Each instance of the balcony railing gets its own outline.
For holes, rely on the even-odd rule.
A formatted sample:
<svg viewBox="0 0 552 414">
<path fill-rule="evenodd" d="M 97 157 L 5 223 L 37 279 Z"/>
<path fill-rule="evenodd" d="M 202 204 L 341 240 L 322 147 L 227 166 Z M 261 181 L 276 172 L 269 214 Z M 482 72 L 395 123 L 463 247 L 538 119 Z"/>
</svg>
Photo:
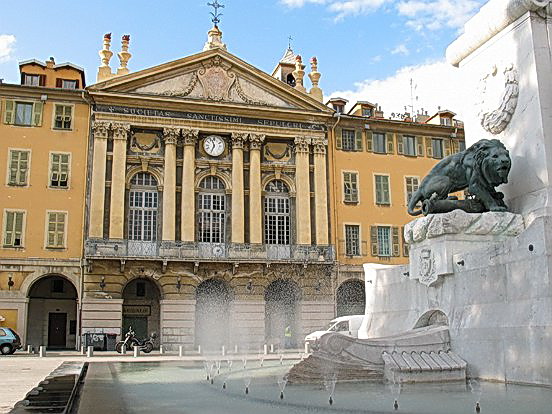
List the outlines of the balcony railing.
<svg viewBox="0 0 552 414">
<path fill-rule="evenodd" d="M 87 239 L 85 246 L 85 256 L 90 259 L 98 258 L 129 259 L 134 258 L 138 259 L 195 261 L 199 260 L 245 262 L 315 262 L 326 263 L 335 261 L 334 246 L 277 245 L 258 245 L 223 243 L 193 243 L 160 241 L 143 241 L 108 239 Z"/>
</svg>

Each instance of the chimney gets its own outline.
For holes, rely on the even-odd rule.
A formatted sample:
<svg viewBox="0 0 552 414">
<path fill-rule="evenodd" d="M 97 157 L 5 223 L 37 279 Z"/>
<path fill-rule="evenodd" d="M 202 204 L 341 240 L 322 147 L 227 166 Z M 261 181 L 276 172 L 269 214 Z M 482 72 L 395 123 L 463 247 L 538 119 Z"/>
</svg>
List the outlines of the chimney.
<svg viewBox="0 0 552 414">
<path fill-rule="evenodd" d="M 296 68 L 295 69 L 292 73 L 296 81 L 295 89 L 300 91 L 304 93 L 306 93 L 306 89 L 303 85 L 303 80 L 305 72 L 304 72 L 303 68 L 302 59 L 300 55 L 297 55 L 295 64 Z"/>
<path fill-rule="evenodd" d="M 46 61 L 46 68 L 49 69 L 53 69 L 55 64 L 55 60 L 54 57 L 49 57 L 49 60 Z"/>
<path fill-rule="evenodd" d="M 312 88 L 310 89 L 309 93 L 312 97 L 320 102 L 323 102 L 323 93 L 321 89 L 320 89 L 318 85 L 321 75 L 318 71 L 317 64 L 318 66 L 317 57 L 312 57 L 310 61 L 311 65 L 311 71 L 308 75 L 310 79 L 312 84 Z"/>
<path fill-rule="evenodd" d="M 113 54 L 114 53 L 110 50 L 111 42 L 111 33 L 104 34 L 103 43 L 103 48 L 99 51 L 99 55 L 101 60 L 101 64 L 98 70 L 97 77 L 97 81 L 100 82 L 108 79 L 112 77 L 111 69 L 109 65 L 110 60 Z"/>
<path fill-rule="evenodd" d="M 117 70 L 117 75 L 125 75 L 129 73 L 129 69 L 127 67 L 128 62 L 133 55 L 128 51 L 130 38 L 130 35 L 123 35 L 121 43 L 121 50 L 118 55 L 120 62 L 120 66 Z"/>
</svg>

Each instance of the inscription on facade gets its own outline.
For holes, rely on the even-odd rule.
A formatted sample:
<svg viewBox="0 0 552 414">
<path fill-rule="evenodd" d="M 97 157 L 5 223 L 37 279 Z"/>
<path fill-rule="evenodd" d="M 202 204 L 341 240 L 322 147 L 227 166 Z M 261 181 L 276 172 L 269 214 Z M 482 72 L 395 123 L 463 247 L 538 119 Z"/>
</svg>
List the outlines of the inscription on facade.
<svg viewBox="0 0 552 414">
<path fill-rule="evenodd" d="M 264 119 L 253 118 L 238 116 L 175 111 L 120 106 L 108 105 L 95 105 L 94 110 L 97 112 L 111 113 L 152 117 L 176 118 L 201 121 L 240 124 L 295 129 L 321 131 L 325 131 L 326 127 L 321 124 L 315 124 L 282 120 Z"/>
</svg>

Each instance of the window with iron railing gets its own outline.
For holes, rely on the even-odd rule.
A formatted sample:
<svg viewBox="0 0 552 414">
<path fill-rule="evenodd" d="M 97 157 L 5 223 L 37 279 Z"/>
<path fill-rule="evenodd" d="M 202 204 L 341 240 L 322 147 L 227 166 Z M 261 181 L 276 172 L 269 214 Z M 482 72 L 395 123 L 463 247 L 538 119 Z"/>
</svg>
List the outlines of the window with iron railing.
<svg viewBox="0 0 552 414">
<path fill-rule="evenodd" d="M 225 243 L 226 205 L 225 183 L 218 177 L 210 175 L 204 178 L 200 184 L 200 191 L 198 195 L 198 241 L 206 243 Z"/>
<path fill-rule="evenodd" d="M 157 240 L 158 211 L 159 205 L 159 197 L 157 189 L 157 181 L 152 174 L 145 172 L 141 172 L 132 177 L 129 195 L 128 230 L 128 239 L 132 240 L 149 241 L 153 241 Z"/>
<path fill-rule="evenodd" d="M 265 189 L 266 193 L 265 197 L 264 210 L 265 243 L 273 245 L 290 245 L 290 203 L 289 190 L 286 184 L 280 180 L 272 180 L 266 185 Z"/>
</svg>

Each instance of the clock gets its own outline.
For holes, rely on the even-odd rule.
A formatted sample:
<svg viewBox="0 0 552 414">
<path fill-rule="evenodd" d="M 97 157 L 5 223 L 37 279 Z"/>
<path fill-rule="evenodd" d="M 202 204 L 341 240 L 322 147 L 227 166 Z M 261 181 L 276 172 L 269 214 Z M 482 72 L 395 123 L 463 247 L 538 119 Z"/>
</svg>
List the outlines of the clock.
<svg viewBox="0 0 552 414">
<path fill-rule="evenodd" d="M 216 135 L 209 135 L 204 139 L 203 144 L 203 148 L 208 155 L 215 157 L 220 156 L 224 151 L 225 147 L 225 143 L 224 139 L 220 136 Z"/>
</svg>

